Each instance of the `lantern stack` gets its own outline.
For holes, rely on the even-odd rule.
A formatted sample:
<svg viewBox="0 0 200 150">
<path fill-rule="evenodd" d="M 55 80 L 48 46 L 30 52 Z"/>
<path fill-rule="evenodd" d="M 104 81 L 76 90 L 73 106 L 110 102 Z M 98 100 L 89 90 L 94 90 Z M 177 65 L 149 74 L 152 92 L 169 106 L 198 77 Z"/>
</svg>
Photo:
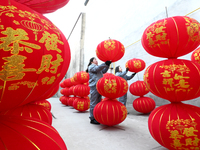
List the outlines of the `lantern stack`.
<svg viewBox="0 0 200 150">
<path fill-rule="evenodd" d="M 199 149 L 200 145 L 200 125 L 199 118 L 200 108 L 192 105 L 182 103 L 182 101 L 190 100 L 200 96 L 200 66 L 198 63 L 182 59 L 178 59 L 176 58 L 188 54 L 197 48 L 200 43 L 200 26 L 199 22 L 192 18 L 184 16 L 176 16 L 159 20 L 153 23 L 145 29 L 142 38 L 142 44 L 145 50 L 151 55 L 159 57 L 168 58 L 167 60 L 159 61 L 151 65 L 145 70 L 144 77 L 144 81 L 149 91 L 157 96 L 166 99 L 172 103 L 158 107 L 151 112 L 148 122 L 149 130 L 153 138 L 160 144 L 168 149 L 172 150 Z"/>
<path fill-rule="evenodd" d="M 59 83 L 67 72 L 71 58 L 70 55 L 70 47 L 63 33 L 49 20 L 41 14 L 24 5 L 20 4 L 21 0 L 4 0 L 0 2 L 0 47 L 0 54 L 1 58 L 0 63 L 1 68 L 0 73 L 0 92 L 1 96 L 0 103 L 0 137 L 3 144 L 0 145 L 0 149 L 59 149 L 66 150 L 67 148 L 63 140 L 55 129 L 51 126 L 52 122 L 51 104 L 46 100 L 56 94 L 59 88 Z M 40 3 L 42 1 L 34 0 Z"/>
</svg>

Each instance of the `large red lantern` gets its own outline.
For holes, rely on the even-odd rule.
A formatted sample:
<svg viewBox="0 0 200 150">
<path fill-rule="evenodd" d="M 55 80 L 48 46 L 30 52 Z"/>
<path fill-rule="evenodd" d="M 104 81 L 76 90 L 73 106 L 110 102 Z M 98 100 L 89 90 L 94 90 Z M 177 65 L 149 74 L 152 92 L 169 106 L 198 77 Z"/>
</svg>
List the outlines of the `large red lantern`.
<svg viewBox="0 0 200 150">
<path fill-rule="evenodd" d="M 122 58 L 125 52 L 125 49 L 122 43 L 116 40 L 110 39 L 108 40 L 103 41 L 99 44 L 98 45 L 96 50 L 96 54 L 99 59 L 105 62 L 106 61 L 111 60 L 109 61 L 115 62 Z"/>
<path fill-rule="evenodd" d="M 78 98 L 78 97 L 74 100 L 73 105 L 73 107 L 77 110 L 81 112 L 88 110 L 90 107 L 90 100 L 85 98 Z"/>
<path fill-rule="evenodd" d="M 133 108 L 137 111 L 145 114 L 148 113 L 150 113 L 153 109 L 154 111 L 155 106 L 156 106 L 155 102 L 152 98 L 146 97 L 140 97 L 136 99 L 133 101 Z"/>
<path fill-rule="evenodd" d="M 152 111 L 149 117 L 148 122 L 149 130 L 153 138 L 160 144 L 170 150 L 195 150 L 199 149 L 200 145 L 200 108 L 192 105 L 186 104 L 184 104 L 180 102 L 181 103 L 173 103 L 166 105 L 161 106 Z"/>
<path fill-rule="evenodd" d="M 86 96 L 90 94 L 90 87 L 86 85 L 80 84 L 75 86 L 74 87 L 73 91 L 74 95 L 82 97 Z"/>
<path fill-rule="evenodd" d="M 31 118 L 12 116 L 7 116 L 1 115 L 0 118 L 0 137 L 1 141 L 0 145 L 0 149 L 3 150 L 7 149 L 8 150 L 67 150 L 66 146 L 63 140 L 55 128 L 44 122 L 37 119 Z"/>
<path fill-rule="evenodd" d="M 197 63 L 193 63 L 192 61 L 180 59 L 167 59 L 169 60 L 165 60 L 157 62 L 151 65 L 145 70 L 144 77 L 144 81 L 147 87 L 150 91 L 151 92 L 157 96 L 168 100 L 172 102 L 178 102 L 192 99 L 196 98 L 200 96 L 200 67 Z"/>
<path fill-rule="evenodd" d="M 194 51 L 193 52 L 191 55 L 191 60 L 192 62 L 196 62 L 196 63 L 200 64 L 200 48 L 198 48 Z"/>
<path fill-rule="evenodd" d="M 146 86 L 144 82 L 145 81 L 141 81 L 137 80 L 139 81 L 134 82 L 130 85 L 129 90 L 132 95 L 138 96 L 142 96 L 150 92 L 149 91 L 149 90 Z"/>
<path fill-rule="evenodd" d="M 52 123 L 52 115 L 50 111 L 44 107 L 39 105 L 31 104 L 28 104 L 14 108 L 4 111 L 2 111 L 1 110 L 0 115 L 6 115 L 6 116 L 10 115 L 15 116 L 28 117 L 37 119 L 45 122 L 51 125 Z"/>
<path fill-rule="evenodd" d="M 126 80 L 120 77 L 116 76 L 106 76 L 101 78 L 100 78 L 97 83 L 96 86 L 97 90 L 101 95 L 109 98 L 112 99 L 120 97 L 127 93 L 128 89 L 128 84 Z"/>
<path fill-rule="evenodd" d="M 89 78 L 89 73 L 88 73 L 84 71 L 82 71 L 75 73 L 75 75 L 73 77 L 74 81 L 79 83 L 79 84 L 88 82 L 90 77 Z"/>
<path fill-rule="evenodd" d="M 50 111 L 51 111 L 51 103 L 45 99 L 44 100 L 40 100 L 32 102 L 30 103 L 33 104 L 42 106 L 46 108 Z"/>
<path fill-rule="evenodd" d="M 51 13 L 55 11 L 60 8 L 64 7 L 69 1 L 70 0 L 15 0 L 15 1 L 25 5 L 38 12 L 42 14 L 49 13 Z"/>
<path fill-rule="evenodd" d="M 50 90 L 59 84 L 68 69 L 70 60 L 70 49 L 67 41 L 61 31 L 52 23 L 46 18 L 40 14 L 25 6 L 12 0 L 4 0 L 0 2 L 0 18 L 1 22 L 0 29 L 0 54 L 1 58 L 0 63 L 1 68 L 0 73 L 0 96 L 1 94 L 0 103 L 0 111 L 9 109 L 17 106 L 26 104 L 30 102 L 38 99 L 44 95 Z"/>
<path fill-rule="evenodd" d="M 116 99 L 106 99 L 106 100 L 99 102 L 95 107 L 93 111 L 94 116 L 96 120 L 100 123 L 105 125 L 110 126 L 116 125 L 122 122 L 126 119 L 127 115 L 127 110 L 125 106 L 120 102 Z"/>
<path fill-rule="evenodd" d="M 143 70 L 145 68 L 146 64 L 142 59 L 133 58 L 133 59 L 127 61 L 125 65 L 126 68 L 129 68 L 129 71 L 132 72 L 139 72 Z"/>
<path fill-rule="evenodd" d="M 176 58 L 187 54 L 191 52 L 196 48 L 199 46 L 200 42 L 200 25 L 198 21 L 192 18 L 185 16 L 173 16 L 175 17 L 171 17 L 159 20 L 153 23 L 145 29 L 145 30 L 142 37 L 142 45 L 146 51 L 150 54 L 154 56 L 160 57 L 171 58 Z"/>
</svg>

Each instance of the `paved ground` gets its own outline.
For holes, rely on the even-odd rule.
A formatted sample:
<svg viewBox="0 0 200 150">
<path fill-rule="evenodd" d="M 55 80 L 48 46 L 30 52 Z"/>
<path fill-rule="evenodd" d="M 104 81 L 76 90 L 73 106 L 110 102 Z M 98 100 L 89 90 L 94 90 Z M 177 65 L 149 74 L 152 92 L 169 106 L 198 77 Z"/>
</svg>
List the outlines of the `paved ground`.
<svg viewBox="0 0 200 150">
<path fill-rule="evenodd" d="M 103 125 L 94 125 L 89 123 L 89 111 L 83 112 L 82 113 L 69 106 L 64 106 L 66 105 L 61 104 L 58 98 L 52 98 L 48 99 L 52 106 L 52 112 L 56 119 L 53 119 L 53 125 L 60 134 L 67 146 L 68 150 L 168 150 L 161 146 L 153 139 L 149 132 L 148 127 L 148 115 L 144 115 L 139 113 L 134 110 L 130 103 L 127 107 L 129 113 L 126 119 L 120 124 L 112 127 L 108 127 Z"/>
</svg>

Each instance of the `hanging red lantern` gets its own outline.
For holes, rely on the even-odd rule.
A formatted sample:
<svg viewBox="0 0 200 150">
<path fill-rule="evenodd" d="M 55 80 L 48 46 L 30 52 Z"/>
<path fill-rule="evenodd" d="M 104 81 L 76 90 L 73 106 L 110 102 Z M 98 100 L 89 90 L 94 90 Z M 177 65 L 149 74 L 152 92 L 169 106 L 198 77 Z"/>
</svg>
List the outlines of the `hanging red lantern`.
<svg viewBox="0 0 200 150">
<path fill-rule="evenodd" d="M 133 108 L 137 111 L 145 114 L 148 113 L 149 113 L 153 110 L 154 110 L 156 105 L 154 100 L 152 98 L 148 97 L 140 97 L 138 98 L 133 101 Z"/>
<path fill-rule="evenodd" d="M 37 119 L 32 118 L 28 117 L 29 118 L 23 117 L 11 116 L 7 116 L 1 115 L 0 118 L 0 137 L 1 141 L 0 148 L 2 150 L 8 149 L 9 150 L 39 150 L 67 150 L 67 148 L 63 140 L 57 131 L 54 127 L 44 122 Z"/>
<path fill-rule="evenodd" d="M 101 95 L 109 98 L 112 99 L 120 97 L 127 93 L 128 89 L 128 84 L 126 80 L 120 77 L 116 76 L 106 76 L 108 77 L 103 77 L 99 79 L 96 85 L 97 90 Z"/>
<path fill-rule="evenodd" d="M 69 96 L 71 93 L 70 89 L 67 87 L 66 87 L 62 89 L 61 88 L 60 92 L 62 95 Z"/>
<path fill-rule="evenodd" d="M 136 73 L 141 71 L 145 68 L 146 64 L 142 59 L 133 58 L 133 59 L 127 61 L 125 65 L 126 68 L 129 68 L 129 71 L 132 72 L 136 72 Z"/>
<path fill-rule="evenodd" d="M 76 98 L 73 103 L 73 107 L 77 110 L 81 112 L 88 110 L 90 107 L 90 100 L 85 98 Z"/>
<path fill-rule="evenodd" d="M 122 122 L 126 119 L 127 115 L 127 110 L 125 106 L 120 102 L 116 99 L 108 99 L 103 101 L 102 101 L 97 104 L 94 109 L 93 112 L 95 119 L 100 123 L 105 125 L 110 126 L 116 125 Z"/>
<path fill-rule="evenodd" d="M 187 150 L 185 149 L 192 150 L 199 149 L 200 145 L 200 114 L 200 108 L 192 105 L 186 104 L 184 104 L 180 102 L 181 103 L 173 103 L 166 105 L 161 106 L 152 111 L 149 117 L 148 122 L 149 130 L 153 138 L 160 144 L 168 149 L 173 150 L 179 150 L 177 149 L 184 150 L 182 149 Z"/>
<path fill-rule="evenodd" d="M 191 55 L 191 60 L 192 62 L 196 62 L 196 63 L 200 64 L 200 48 L 198 48 L 194 51 L 193 52 Z"/>
<path fill-rule="evenodd" d="M 74 86 L 74 91 L 73 89 L 74 95 L 82 97 L 86 96 L 90 94 L 90 87 L 86 85 L 81 84 Z"/>
<path fill-rule="evenodd" d="M 145 81 L 141 81 L 137 80 L 139 81 L 134 82 L 130 85 L 129 90 L 132 95 L 138 96 L 142 96 L 148 93 L 149 93 L 149 91 L 144 82 Z"/>
<path fill-rule="evenodd" d="M 70 0 L 41 0 L 43 1 L 39 0 L 14 0 L 17 2 L 25 5 L 38 12 L 42 14 L 50 13 L 54 12 L 59 9 L 65 6 L 69 1 Z"/>
<path fill-rule="evenodd" d="M 61 96 L 59 99 L 61 102 L 63 104 L 67 106 L 68 106 L 68 102 L 70 97 L 66 96 Z"/>
<path fill-rule="evenodd" d="M 29 8 L 16 2 L 12 0 L 4 0 L 0 2 L 0 18 L 1 22 L 0 29 L 0 54 L 1 58 L 0 63 L 1 68 L 0 73 L 0 93 L 1 97 L 0 102 L 0 111 L 1 111 L 13 108 L 17 106 L 26 104 L 39 99 L 58 85 L 66 73 L 68 69 L 70 60 L 70 49 L 67 40 L 59 29 L 45 17 Z"/>
<path fill-rule="evenodd" d="M 42 106 L 46 108 L 50 111 L 51 111 L 51 103 L 45 99 L 44 100 L 40 100 L 32 102 L 29 104 L 33 104 Z"/>
<path fill-rule="evenodd" d="M 124 45 L 120 42 L 116 40 L 110 39 L 108 40 L 103 41 L 99 44 L 98 45 L 96 50 L 96 54 L 97 56 L 100 60 L 106 62 L 104 61 L 109 61 L 109 60 L 113 62 L 115 62 L 122 58 L 125 52 L 125 50 Z"/>
<path fill-rule="evenodd" d="M 196 98 L 200 96 L 200 67 L 197 63 L 193 63 L 192 61 L 180 59 L 167 59 L 169 60 L 160 61 L 155 63 L 151 65 L 145 70 L 144 77 L 144 81 L 147 87 L 150 91 L 151 92 L 157 96 L 168 100 L 172 102 L 178 102 L 192 99 Z"/>
<path fill-rule="evenodd" d="M 89 78 L 89 73 L 88 73 L 84 71 L 82 71 L 75 73 L 75 75 L 73 77 L 74 81 L 79 83 L 80 84 L 88 82 L 90 77 Z"/>
<path fill-rule="evenodd" d="M 175 16 L 156 21 L 146 28 L 142 36 L 142 40 L 141 41 L 144 48 L 148 53 L 154 56 L 168 58 L 176 58 L 187 54 L 191 52 L 196 48 L 199 46 L 200 42 L 200 25 L 198 21 L 192 18 L 185 16 Z"/>
<path fill-rule="evenodd" d="M 0 113 L 0 117 L 1 115 L 10 116 L 17 116 L 34 118 L 45 122 L 51 125 L 52 123 L 52 115 L 50 111 L 44 107 L 39 105 L 31 104 L 28 104 L 14 108 L 4 111 L 1 111 Z"/>
</svg>

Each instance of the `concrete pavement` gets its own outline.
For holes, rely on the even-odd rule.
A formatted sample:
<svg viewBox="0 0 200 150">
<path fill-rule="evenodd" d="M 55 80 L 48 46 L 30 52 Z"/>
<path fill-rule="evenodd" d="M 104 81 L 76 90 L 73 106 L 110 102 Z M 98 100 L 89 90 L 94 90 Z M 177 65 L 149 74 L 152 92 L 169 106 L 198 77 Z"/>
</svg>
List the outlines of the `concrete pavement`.
<svg viewBox="0 0 200 150">
<path fill-rule="evenodd" d="M 90 124 L 89 115 L 89 111 L 84 112 L 80 112 L 76 110 L 70 106 L 66 106 L 61 103 L 58 98 L 51 98 L 47 100 L 52 104 L 52 109 L 51 111 L 56 118 L 53 121 L 52 126 L 58 131 L 65 142 L 68 150 L 123 150 L 168 150 L 163 147 L 154 140 L 150 134 L 148 128 L 148 115 L 144 115 L 135 111 L 132 106 L 132 104 L 128 104 L 127 108 L 129 112 L 127 117 L 121 124 L 111 127 L 103 125 L 96 125 Z"/>
</svg>

